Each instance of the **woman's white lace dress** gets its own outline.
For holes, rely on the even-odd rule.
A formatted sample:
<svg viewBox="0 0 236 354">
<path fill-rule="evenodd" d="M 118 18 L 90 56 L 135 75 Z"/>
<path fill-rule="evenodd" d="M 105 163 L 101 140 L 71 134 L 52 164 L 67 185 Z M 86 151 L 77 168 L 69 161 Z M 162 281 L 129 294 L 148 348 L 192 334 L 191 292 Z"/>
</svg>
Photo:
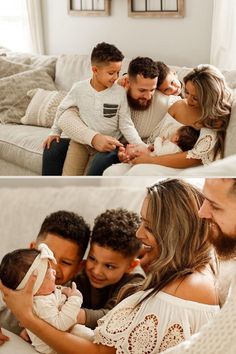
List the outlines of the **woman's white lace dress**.
<svg viewBox="0 0 236 354">
<path fill-rule="evenodd" d="M 219 306 L 208 305 L 181 299 L 165 293 L 161 291 L 137 307 L 135 305 L 147 292 L 141 291 L 127 298 L 120 303 L 105 316 L 98 321 L 98 326 L 95 330 L 95 342 L 116 348 L 118 354 L 140 354 L 155 353 L 163 351 L 187 339 L 194 333 L 198 331 L 202 325 L 206 323 L 216 315 L 219 310 Z"/>
</svg>

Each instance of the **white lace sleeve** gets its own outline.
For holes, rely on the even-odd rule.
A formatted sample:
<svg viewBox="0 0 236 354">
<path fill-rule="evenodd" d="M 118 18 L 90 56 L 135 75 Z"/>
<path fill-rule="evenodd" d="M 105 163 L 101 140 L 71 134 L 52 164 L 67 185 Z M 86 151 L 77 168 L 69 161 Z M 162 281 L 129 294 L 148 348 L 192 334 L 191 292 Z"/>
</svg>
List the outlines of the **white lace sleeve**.
<svg viewBox="0 0 236 354">
<path fill-rule="evenodd" d="M 202 128 L 198 139 L 192 150 L 188 150 L 187 157 L 188 159 L 192 158 L 196 159 L 200 159 L 204 165 L 207 165 L 211 163 L 214 159 L 214 148 L 217 141 L 217 136 L 216 132 L 210 129 L 206 128 Z"/>
</svg>

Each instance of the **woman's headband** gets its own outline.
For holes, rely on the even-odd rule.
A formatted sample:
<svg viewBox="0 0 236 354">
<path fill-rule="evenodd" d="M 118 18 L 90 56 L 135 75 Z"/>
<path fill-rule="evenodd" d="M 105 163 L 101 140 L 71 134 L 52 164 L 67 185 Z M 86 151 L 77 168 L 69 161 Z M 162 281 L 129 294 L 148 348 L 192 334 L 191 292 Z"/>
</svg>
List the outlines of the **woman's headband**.
<svg viewBox="0 0 236 354">
<path fill-rule="evenodd" d="M 39 289 L 42 284 L 46 274 L 48 267 L 48 260 L 50 260 L 55 264 L 56 264 L 56 260 L 53 253 L 48 247 L 46 244 L 42 243 L 38 245 L 38 249 L 40 252 L 28 270 L 24 277 L 20 283 L 17 288 L 17 290 L 24 288 L 29 278 L 36 269 L 37 271 L 37 278 L 35 284 L 34 283 L 33 294 L 35 295 Z"/>
</svg>

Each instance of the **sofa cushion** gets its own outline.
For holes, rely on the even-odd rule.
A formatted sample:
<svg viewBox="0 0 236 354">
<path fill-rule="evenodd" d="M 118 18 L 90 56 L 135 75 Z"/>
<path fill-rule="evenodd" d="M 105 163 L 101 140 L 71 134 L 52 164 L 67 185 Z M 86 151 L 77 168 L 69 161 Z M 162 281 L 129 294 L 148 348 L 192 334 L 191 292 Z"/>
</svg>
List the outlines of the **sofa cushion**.
<svg viewBox="0 0 236 354">
<path fill-rule="evenodd" d="M 22 72 L 26 71 L 31 69 L 31 66 L 29 65 L 17 63 L 7 60 L 3 57 L 0 56 L 0 78 L 8 77 L 9 76 Z"/>
<path fill-rule="evenodd" d="M 56 68 L 55 83 L 58 90 L 64 90 L 69 91 L 73 84 L 78 81 L 84 80 L 90 78 L 92 74 L 90 62 L 90 57 L 87 55 L 82 55 L 64 54 L 60 55 L 56 63 Z"/>
<path fill-rule="evenodd" d="M 36 89 L 30 90 L 27 94 L 31 99 L 30 103 L 27 108 L 25 115 L 21 120 L 21 123 L 31 125 L 46 127 L 51 127 L 53 123 L 56 113 L 58 107 L 60 103 L 65 96 L 67 92 L 59 91 L 50 91 L 38 88 L 40 89 Z"/>
<path fill-rule="evenodd" d="M 24 116 L 26 109 L 31 99 L 27 95 L 28 91 L 35 88 L 41 88 L 49 90 L 55 90 L 55 85 L 52 79 L 46 72 L 44 69 L 37 69 L 35 70 L 31 70 L 21 73 L 16 74 L 5 78 L 0 79 L 0 100 L 1 104 L 0 109 L 0 121 L 3 123 L 11 122 L 20 123 L 20 119 Z"/>
<path fill-rule="evenodd" d="M 0 159 L 4 160 L 32 171 L 36 174 L 41 176 L 42 164 L 42 158 L 43 148 L 42 144 L 50 132 L 49 128 L 38 127 L 17 125 L 9 124 L 0 125 Z"/>
</svg>

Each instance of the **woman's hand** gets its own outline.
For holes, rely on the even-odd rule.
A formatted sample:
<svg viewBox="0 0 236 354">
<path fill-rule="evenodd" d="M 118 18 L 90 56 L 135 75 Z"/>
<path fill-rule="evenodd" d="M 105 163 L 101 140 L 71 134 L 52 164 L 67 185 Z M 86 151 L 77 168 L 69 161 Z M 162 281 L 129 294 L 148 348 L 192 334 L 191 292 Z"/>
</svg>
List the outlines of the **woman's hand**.
<svg viewBox="0 0 236 354">
<path fill-rule="evenodd" d="M 138 156 L 134 158 L 130 161 L 132 165 L 141 164 L 155 164 L 155 160 L 154 157 L 149 155 L 144 152 L 139 152 Z"/>
<path fill-rule="evenodd" d="M 6 287 L 0 281 L 0 290 L 2 291 L 3 295 L 3 299 L 5 302 L 7 306 L 14 314 L 21 323 L 22 326 L 27 328 L 27 322 L 33 315 L 32 306 L 33 308 L 33 289 L 37 276 L 33 274 L 32 274 L 29 279 L 25 287 L 21 290 L 12 290 Z"/>
</svg>

